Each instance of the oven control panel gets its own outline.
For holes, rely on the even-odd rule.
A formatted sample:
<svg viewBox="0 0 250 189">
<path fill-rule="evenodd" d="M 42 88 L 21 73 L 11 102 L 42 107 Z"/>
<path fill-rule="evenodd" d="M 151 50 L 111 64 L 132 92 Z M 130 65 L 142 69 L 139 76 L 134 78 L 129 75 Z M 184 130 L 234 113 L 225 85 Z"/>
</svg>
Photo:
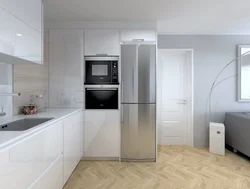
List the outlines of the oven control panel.
<svg viewBox="0 0 250 189">
<path fill-rule="evenodd" d="M 112 61 L 112 83 L 118 83 L 119 76 L 118 73 L 118 61 Z"/>
</svg>

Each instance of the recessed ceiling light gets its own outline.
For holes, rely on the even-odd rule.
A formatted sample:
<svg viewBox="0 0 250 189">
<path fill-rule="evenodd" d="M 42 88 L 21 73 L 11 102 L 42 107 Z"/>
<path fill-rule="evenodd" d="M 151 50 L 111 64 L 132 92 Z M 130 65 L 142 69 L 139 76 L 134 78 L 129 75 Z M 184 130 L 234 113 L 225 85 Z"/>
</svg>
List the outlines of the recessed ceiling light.
<svg viewBox="0 0 250 189">
<path fill-rule="evenodd" d="M 20 37 L 22 37 L 24 35 L 17 33 L 16 35 Z"/>
</svg>

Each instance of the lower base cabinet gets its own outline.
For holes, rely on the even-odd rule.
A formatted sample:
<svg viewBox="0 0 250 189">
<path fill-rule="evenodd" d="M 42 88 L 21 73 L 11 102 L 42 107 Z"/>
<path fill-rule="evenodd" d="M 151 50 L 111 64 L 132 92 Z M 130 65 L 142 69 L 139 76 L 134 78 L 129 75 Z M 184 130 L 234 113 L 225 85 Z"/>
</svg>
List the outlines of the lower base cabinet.
<svg viewBox="0 0 250 189">
<path fill-rule="evenodd" d="M 81 111 L 71 115 L 48 126 L 48 127 L 29 136 L 23 140 L 9 147 L 0 150 L 0 189 L 62 189 L 82 157 L 83 153 L 83 122 L 82 118 L 83 112 Z"/>
<path fill-rule="evenodd" d="M 99 111 L 93 110 L 85 110 L 85 124 L 84 122 L 85 128 L 84 135 L 85 146 L 84 159 L 93 159 L 97 158 L 104 159 L 118 159 L 120 155 L 120 122 L 119 115 L 120 117 L 120 112 L 116 110 L 103 110 Z"/>
<path fill-rule="evenodd" d="M 0 151 L 0 189 L 26 189 L 30 187 L 53 163 L 63 152 L 63 122 L 59 121 L 40 131 L 39 131 L 17 143 L 12 146 L 8 147 L 2 151 Z"/>
<path fill-rule="evenodd" d="M 64 184 L 63 183 L 63 155 L 61 155 L 49 168 L 39 179 L 34 185 L 29 188 L 31 189 L 62 189 Z"/>
<path fill-rule="evenodd" d="M 79 162 L 81 160 L 82 156 L 83 147 L 81 138 L 82 134 L 82 120 L 81 122 L 82 116 L 82 112 L 70 116 L 64 120 L 64 184 L 66 183 L 69 178 Z"/>
</svg>

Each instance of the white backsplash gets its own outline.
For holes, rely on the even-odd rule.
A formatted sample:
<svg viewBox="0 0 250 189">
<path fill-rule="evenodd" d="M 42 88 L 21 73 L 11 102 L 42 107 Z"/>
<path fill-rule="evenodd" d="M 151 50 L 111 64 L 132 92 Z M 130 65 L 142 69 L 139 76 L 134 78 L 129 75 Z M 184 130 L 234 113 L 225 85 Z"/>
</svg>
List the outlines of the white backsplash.
<svg viewBox="0 0 250 189">
<path fill-rule="evenodd" d="M 0 63 L 0 93 L 12 93 L 12 65 L 4 64 Z M 13 97 L 7 96 L 0 96 L 0 111 L 2 111 L 2 106 L 3 108 L 3 113 L 4 111 L 7 115 L 4 117 L 11 117 L 12 115 L 12 109 L 13 105 L 12 101 Z"/>
</svg>

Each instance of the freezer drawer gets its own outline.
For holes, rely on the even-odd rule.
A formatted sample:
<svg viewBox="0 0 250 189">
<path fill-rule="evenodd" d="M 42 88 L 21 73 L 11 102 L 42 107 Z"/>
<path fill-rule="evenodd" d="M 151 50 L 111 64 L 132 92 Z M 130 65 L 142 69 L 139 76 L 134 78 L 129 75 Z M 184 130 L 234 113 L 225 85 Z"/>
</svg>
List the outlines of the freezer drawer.
<svg viewBox="0 0 250 189">
<path fill-rule="evenodd" d="M 156 161 L 156 104 L 122 104 L 121 111 L 121 134 L 122 132 L 121 139 L 121 155 L 122 161 Z"/>
</svg>

